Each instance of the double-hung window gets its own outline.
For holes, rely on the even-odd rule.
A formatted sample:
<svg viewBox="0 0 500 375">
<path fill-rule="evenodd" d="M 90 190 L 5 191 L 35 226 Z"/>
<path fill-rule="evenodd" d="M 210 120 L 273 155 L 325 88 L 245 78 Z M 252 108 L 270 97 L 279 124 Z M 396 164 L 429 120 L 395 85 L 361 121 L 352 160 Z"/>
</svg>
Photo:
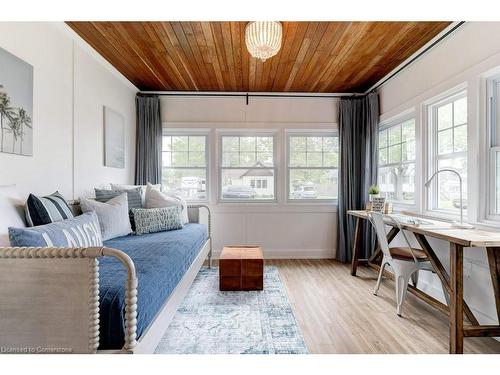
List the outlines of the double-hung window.
<svg viewBox="0 0 500 375">
<path fill-rule="evenodd" d="M 428 106 L 429 130 L 429 172 L 427 178 L 435 172 L 444 168 L 453 169 L 459 172 L 463 180 L 463 208 L 467 209 L 467 91 L 460 91 Z M 459 179 L 454 173 L 444 172 L 437 175 L 433 182 L 429 193 L 428 208 L 432 210 L 440 210 L 454 214 L 458 213 L 460 206 L 460 192 Z"/>
<path fill-rule="evenodd" d="M 336 200 L 338 197 L 338 171 L 339 149 L 338 136 L 333 134 L 288 134 L 288 200 Z"/>
<path fill-rule="evenodd" d="M 488 102 L 489 132 L 488 137 L 489 159 L 490 170 L 489 171 L 489 197 L 488 202 L 487 215 L 496 220 L 500 220 L 500 76 L 497 76 L 488 80 Z"/>
<path fill-rule="evenodd" d="M 220 167 L 219 171 L 220 179 L 220 201 L 275 201 L 276 195 L 275 138 L 274 134 L 266 133 L 259 133 L 257 134 L 224 134 L 220 136 Z"/>
<path fill-rule="evenodd" d="M 207 201 L 207 181 L 208 149 L 207 142 L 208 138 L 207 134 L 186 134 L 179 133 L 171 134 L 167 133 L 163 135 L 162 160 L 162 184 L 167 191 L 181 195 L 187 200 L 202 201 Z"/>
<path fill-rule="evenodd" d="M 416 154 L 415 131 L 415 118 L 411 115 L 381 125 L 379 131 L 379 152 L 378 175 L 378 183 L 380 188 L 381 196 L 392 202 L 408 204 L 415 204 L 415 158 Z"/>
</svg>

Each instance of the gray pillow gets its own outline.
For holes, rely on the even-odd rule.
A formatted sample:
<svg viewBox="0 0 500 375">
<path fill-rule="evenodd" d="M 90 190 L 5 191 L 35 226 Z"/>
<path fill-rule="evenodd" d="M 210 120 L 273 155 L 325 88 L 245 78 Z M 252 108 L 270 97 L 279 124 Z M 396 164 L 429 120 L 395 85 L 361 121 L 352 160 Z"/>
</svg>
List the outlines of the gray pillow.
<svg viewBox="0 0 500 375">
<path fill-rule="evenodd" d="M 136 208 L 143 208 L 142 202 L 142 198 L 141 193 L 142 190 L 139 186 L 138 188 L 119 190 L 111 190 L 99 189 L 95 188 L 95 193 L 96 201 L 101 202 L 106 202 L 113 198 L 114 198 L 125 192 L 127 193 L 128 203 L 129 209 Z"/>
<path fill-rule="evenodd" d="M 183 225 L 180 206 L 171 206 L 171 207 L 147 209 L 132 209 L 134 217 L 136 234 L 138 235 L 163 231 L 166 231 L 183 228 Z"/>
<path fill-rule="evenodd" d="M 101 230 L 103 241 L 117 237 L 124 236 L 130 234 L 132 230 L 129 218 L 129 212 L 127 198 L 127 194 L 124 193 L 104 203 L 85 198 L 80 198 L 80 204 L 83 212 L 95 212 L 98 218 Z"/>
</svg>

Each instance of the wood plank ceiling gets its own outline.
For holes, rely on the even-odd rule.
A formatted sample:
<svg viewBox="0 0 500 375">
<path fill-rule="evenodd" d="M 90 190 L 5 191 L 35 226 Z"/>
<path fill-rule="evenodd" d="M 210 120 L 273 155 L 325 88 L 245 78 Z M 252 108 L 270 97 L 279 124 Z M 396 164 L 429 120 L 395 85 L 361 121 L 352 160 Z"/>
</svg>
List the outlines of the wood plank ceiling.
<svg viewBox="0 0 500 375">
<path fill-rule="evenodd" d="M 283 22 L 283 43 L 279 53 L 264 63 L 250 56 L 245 46 L 244 33 L 247 22 L 67 22 L 77 33 L 141 90 L 273 92 L 363 92 L 387 74 L 424 45 L 447 26 L 450 22 Z"/>
</svg>

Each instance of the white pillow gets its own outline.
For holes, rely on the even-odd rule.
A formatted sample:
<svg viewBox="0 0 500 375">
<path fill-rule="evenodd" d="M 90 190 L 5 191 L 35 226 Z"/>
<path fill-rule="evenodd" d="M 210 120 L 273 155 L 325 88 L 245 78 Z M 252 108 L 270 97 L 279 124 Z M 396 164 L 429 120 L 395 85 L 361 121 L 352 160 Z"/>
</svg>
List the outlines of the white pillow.
<svg viewBox="0 0 500 375">
<path fill-rule="evenodd" d="M 0 247 L 9 247 L 10 245 L 8 231 L 8 227 L 25 228 L 26 224 L 24 220 L 24 204 L 26 200 L 19 192 L 15 185 L 5 185 L 0 187 Z"/>
<path fill-rule="evenodd" d="M 141 190 L 142 206 L 145 207 L 145 197 L 146 189 L 147 185 L 138 185 L 118 184 L 110 183 L 111 189 L 114 190 L 131 190 L 133 189 L 140 188 Z M 160 184 L 154 184 L 156 185 L 152 185 L 155 190 L 161 191 L 162 185 Z"/>
<path fill-rule="evenodd" d="M 145 201 L 145 208 L 161 208 L 173 206 L 181 206 L 182 210 L 181 211 L 182 220 L 183 224 L 189 223 L 188 213 L 186 201 L 182 198 L 176 195 L 168 195 L 159 191 L 154 188 L 154 186 L 148 183 L 146 188 Z"/>
<path fill-rule="evenodd" d="M 83 212 L 90 212 L 92 211 L 96 213 L 100 224 L 102 237 L 103 241 L 122 236 L 132 233 L 132 230 L 129 217 L 129 211 L 127 193 L 124 193 L 104 203 L 85 198 L 80 198 L 80 205 Z"/>
</svg>

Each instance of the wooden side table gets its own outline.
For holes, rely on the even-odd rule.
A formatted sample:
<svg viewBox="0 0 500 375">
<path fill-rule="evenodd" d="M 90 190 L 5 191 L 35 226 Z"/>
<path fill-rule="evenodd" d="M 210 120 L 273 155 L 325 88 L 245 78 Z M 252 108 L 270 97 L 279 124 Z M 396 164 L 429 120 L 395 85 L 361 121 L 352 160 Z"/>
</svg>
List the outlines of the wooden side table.
<svg viewBox="0 0 500 375">
<path fill-rule="evenodd" d="M 219 289 L 222 291 L 238 291 L 263 290 L 263 279 L 264 265 L 263 254 L 260 246 L 243 246 L 225 246 L 221 254 L 219 261 Z"/>
</svg>

